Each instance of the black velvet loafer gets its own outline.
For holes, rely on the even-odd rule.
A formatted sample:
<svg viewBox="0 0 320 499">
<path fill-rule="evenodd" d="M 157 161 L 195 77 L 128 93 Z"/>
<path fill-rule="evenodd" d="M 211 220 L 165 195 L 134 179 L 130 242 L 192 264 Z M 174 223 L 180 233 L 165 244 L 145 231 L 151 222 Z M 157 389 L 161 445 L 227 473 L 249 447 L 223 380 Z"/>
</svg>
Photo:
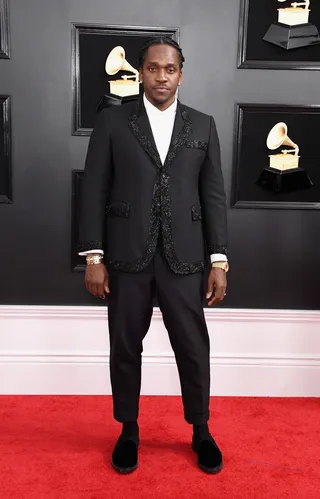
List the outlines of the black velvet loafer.
<svg viewBox="0 0 320 499">
<path fill-rule="evenodd" d="M 136 470 L 138 466 L 138 452 L 139 440 L 133 438 L 131 439 L 124 439 L 120 436 L 115 446 L 112 456 L 112 461 L 111 461 L 113 468 L 117 470 L 119 473 L 126 474 L 130 473 Z"/>
<path fill-rule="evenodd" d="M 197 464 L 201 470 L 209 474 L 215 474 L 221 471 L 223 464 L 222 455 L 220 450 L 213 438 L 212 438 L 210 434 L 210 438 L 199 440 L 193 438 L 192 443 L 192 450 L 198 454 L 198 460 Z"/>
</svg>

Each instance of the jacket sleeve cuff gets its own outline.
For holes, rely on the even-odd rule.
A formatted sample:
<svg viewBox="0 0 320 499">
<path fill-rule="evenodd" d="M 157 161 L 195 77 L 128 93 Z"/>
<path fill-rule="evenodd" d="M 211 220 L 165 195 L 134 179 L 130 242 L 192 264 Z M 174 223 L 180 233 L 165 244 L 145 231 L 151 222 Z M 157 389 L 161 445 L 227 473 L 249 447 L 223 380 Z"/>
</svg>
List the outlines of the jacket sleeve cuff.
<svg viewBox="0 0 320 499">
<path fill-rule="evenodd" d="M 99 253 L 103 254 L 104 252 L 103 246 L 103 242 L 98 240 L 93 240 L 95 241 L 84 241 L 83 243 L 79 243 L 77 246 L 77 251 L 80 256 L 85 255 L 90 252 L 91 253 Z"/>
<path fill-rule="evenodd" d="M 209 243 L 208 248 L 208 252 L 210 255 L 215 254 L 225 255 L 227 257 L 228 255 L 227 245 L 210 245 Z"/>
</svg>

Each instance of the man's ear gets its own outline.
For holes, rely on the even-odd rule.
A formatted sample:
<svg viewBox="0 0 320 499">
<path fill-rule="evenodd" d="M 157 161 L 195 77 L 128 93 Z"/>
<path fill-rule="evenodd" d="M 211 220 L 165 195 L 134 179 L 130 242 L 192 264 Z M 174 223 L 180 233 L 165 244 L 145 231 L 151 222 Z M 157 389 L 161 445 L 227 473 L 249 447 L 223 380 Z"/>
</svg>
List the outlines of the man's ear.
<svg viewBox="0 0 320 499">
<path fill-rule="evenodd" d="M 139 81 L 142 82 L 143 80 L 142 74 L 142 70 L 140 68 L 139 71 Z"/>
</svg>

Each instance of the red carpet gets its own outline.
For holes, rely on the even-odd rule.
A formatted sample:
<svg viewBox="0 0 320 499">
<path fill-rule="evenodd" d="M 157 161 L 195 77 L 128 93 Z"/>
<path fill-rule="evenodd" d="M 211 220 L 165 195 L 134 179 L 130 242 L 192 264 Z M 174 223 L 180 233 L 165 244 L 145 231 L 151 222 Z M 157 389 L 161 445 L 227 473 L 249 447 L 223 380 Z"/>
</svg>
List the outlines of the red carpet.
<svg viewBox="0 0 320 499">
<path fill-rule="evenodd" d="M 111 397 L 70 396 L 2 396 L 0 414 L 2 440 L 0 452 L 0 499 L 149 499 L 190 499 L 263 499 L 267 498 L 316 499 L 320 498 L 320 399 L 212 398 L 210 428 L 223 452 L 225 467 L 219 475 L 207 476 L 196 467 L 196 456 L 190 448 L 191 427 L 183 421 L 180 397 L 142 397 L 140 412 L 140 428 L 141 440 L 139 469 L 131 475 L 119 476 L 108 463 L 121 426 L 112 419 Z"/>
</svg>

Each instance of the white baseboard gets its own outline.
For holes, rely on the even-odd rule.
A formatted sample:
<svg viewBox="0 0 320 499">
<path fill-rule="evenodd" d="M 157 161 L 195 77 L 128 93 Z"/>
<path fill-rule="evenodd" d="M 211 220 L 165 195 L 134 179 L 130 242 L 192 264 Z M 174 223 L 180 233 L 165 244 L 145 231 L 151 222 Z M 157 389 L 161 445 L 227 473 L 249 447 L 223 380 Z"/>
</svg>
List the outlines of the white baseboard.
<svg viewBox="0 0 320 499">
<path fill-rule="evenodd" d="M 207 309 L 205 313 L 211 341 L 211 394 L 219 396 L 265 396 L 320 397 L 320 311 L 255 310 L 233 309 Z M 110 394 L 107 312 L 106 307 L 0 306 L 0 394 Z M 150 330 L 144 342 L 142 394 L 155 395 L 180 395 L 180 388 L 174 356 L 158 309 L 154 309 Z"/>
</svg>

